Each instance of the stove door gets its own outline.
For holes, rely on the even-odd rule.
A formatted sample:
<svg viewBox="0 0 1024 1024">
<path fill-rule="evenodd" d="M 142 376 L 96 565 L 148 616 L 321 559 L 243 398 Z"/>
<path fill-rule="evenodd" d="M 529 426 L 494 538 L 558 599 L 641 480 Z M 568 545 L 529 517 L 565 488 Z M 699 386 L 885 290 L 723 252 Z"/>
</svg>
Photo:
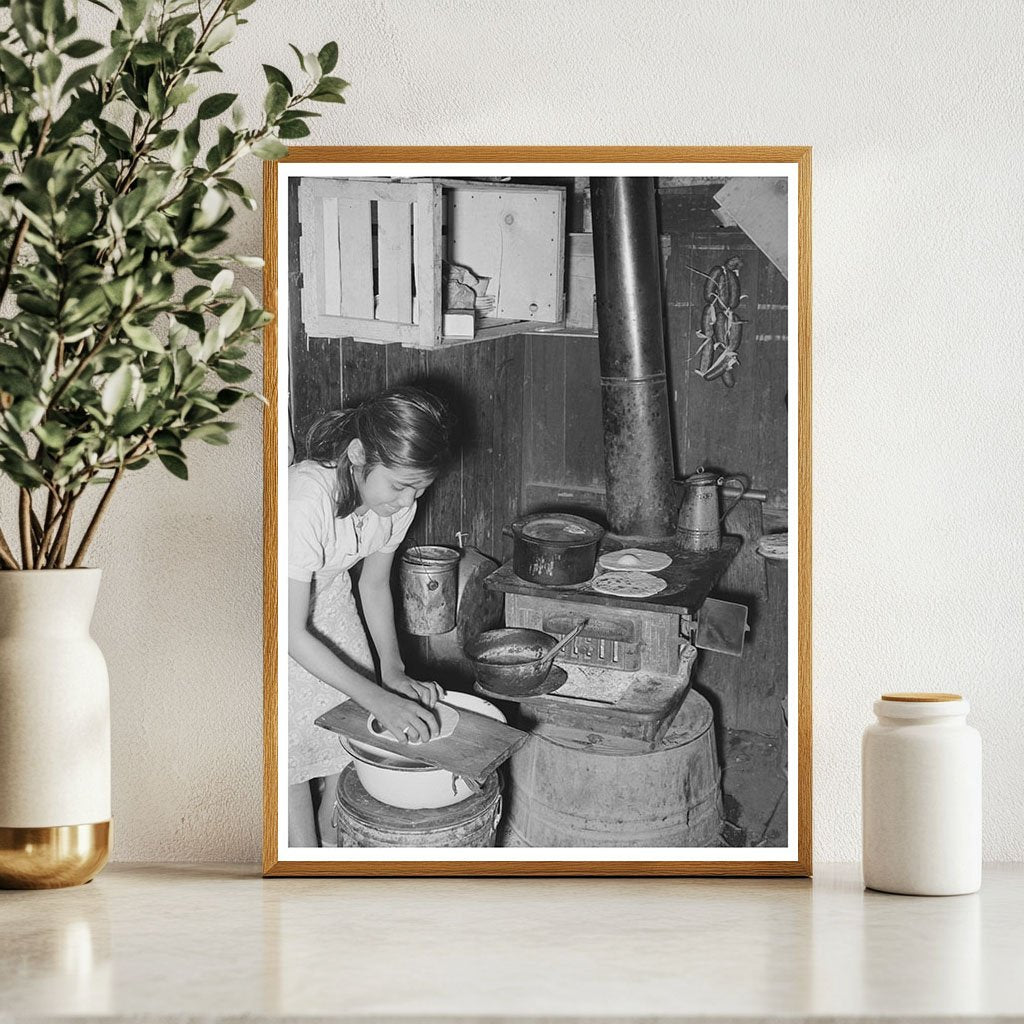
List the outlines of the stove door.
<svg viewBox="0 0 1024 1024">
<path fill-rule="evenodd" d="M 748 608 L 744 605 L 707 597 L 697 612 L 695 635 L 692 643 L 698 648 L 736 656 L 742 655 L 746 633 L 749 628 L 747 624 Z"/>
</svg>

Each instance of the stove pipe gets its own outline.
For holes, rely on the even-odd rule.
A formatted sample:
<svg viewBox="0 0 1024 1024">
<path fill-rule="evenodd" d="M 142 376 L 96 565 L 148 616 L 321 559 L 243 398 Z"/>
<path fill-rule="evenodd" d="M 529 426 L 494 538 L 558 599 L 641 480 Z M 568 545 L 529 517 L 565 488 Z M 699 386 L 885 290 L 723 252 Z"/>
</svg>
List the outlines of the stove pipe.
<svg viewBox="0 0 1024 1024">
<path fill-rule="evenodd" d="M 656 539 L 674 535 L 676 507 L 663 331 L 659 251 L 653 178 L 620 177 L 616 178 L 591 178 L 596 292 L 597 296 L 608 519 L 611 531 L 619 536 Z"/>
</svg>

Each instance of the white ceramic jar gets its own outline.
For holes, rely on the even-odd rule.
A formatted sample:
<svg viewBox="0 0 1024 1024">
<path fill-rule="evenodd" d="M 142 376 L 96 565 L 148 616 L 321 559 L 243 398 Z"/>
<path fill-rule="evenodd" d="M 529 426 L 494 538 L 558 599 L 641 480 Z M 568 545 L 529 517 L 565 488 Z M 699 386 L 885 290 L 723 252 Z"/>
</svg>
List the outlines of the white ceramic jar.
<svg viewBox="0 0 1024 1024">
<path fill-rule="evenodd" d="M 955 694 L 929 693 L 897 693 L 884 695 L 873 707 L 878 720 L 865 730 L 862 747 L 863 855 L 864 883 L 868 888 L 911 895 L 957 895 L 978 891 L 981 883 L 981 743 L 979 733 L 967 724 L 968 702 Z"/>
</svg>

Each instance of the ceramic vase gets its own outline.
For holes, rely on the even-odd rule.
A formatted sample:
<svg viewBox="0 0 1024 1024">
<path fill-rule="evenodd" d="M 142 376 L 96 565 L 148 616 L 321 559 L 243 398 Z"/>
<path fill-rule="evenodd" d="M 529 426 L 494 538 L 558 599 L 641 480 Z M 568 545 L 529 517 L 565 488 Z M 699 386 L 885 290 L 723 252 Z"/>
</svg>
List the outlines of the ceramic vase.
<svg viewBox="0 0 1024 1024">
<path fill-rule="evenodd" d="M 866 887 L 899 894 L 939 896 L 968 894 L 979 890 L 982 873 L 982 823 L 981 740 L 978 732 L 967 724 L 968 702 L 955 693 L 898 693 L 885 695 L 873 705 L 878 720 L 865 730 L 862 749 L 863 839 L 863 873 Z"/>
<path fill-rule="evenodd" d="M 105 661 L 89 630 L 102 574 L 98 568 L 27 571 L 0 571 L 0 888 L 52 888 L 82 884 L 94 877 L 108 860 L 110 840 L 110 726 L 108 677 Z"/>
</svg>

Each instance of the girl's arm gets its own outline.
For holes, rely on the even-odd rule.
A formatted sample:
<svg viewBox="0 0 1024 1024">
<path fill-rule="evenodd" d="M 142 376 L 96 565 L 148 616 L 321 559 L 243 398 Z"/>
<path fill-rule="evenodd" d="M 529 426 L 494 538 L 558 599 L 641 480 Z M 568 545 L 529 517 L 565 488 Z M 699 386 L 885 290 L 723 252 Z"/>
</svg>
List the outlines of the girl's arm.
<svg viewBox="0 0 1024 1024">
<path fill-rule="evenodd" d="M 396 632 L 393 600 L 390 583 L 393 552 L 377 551 L 367 556 L 363 561 L 358 585 L 363 614 L 380 660 L 381 678 L 384 685 L 394 691 L 424 702 L 431 708 L 444 693 L 437 683 L 416 681 L 408 677 L 399 649 Z"/>
<path fill-rule="evenodd" d="M 313 675 L 355 701 L 373 715 L 396 736 L 406 735 L 410 738 L 424 741 L 437 734 L 439 727 L 435 716 L 420 704 L 384 689 L 347 666 L 321 641 L 307 630 L 311 583 L 289 579 L 288 588 L 288 653 L 296 662 Z"/>
</svg>

